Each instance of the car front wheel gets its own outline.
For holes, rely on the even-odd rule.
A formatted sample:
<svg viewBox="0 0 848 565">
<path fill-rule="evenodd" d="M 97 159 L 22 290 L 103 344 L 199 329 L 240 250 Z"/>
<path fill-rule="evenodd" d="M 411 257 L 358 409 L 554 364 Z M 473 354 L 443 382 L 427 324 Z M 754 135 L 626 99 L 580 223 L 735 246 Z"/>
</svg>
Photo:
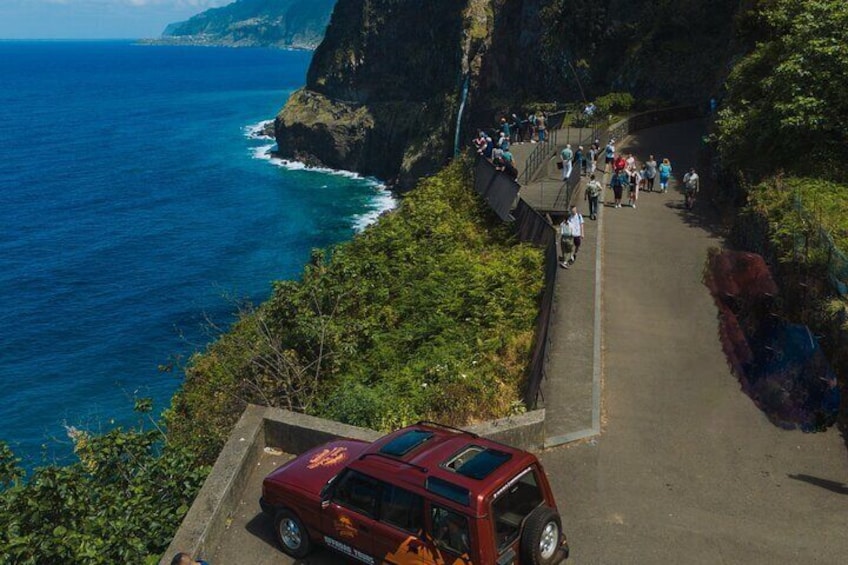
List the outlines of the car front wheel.
<svg viewBox="0 0 848 565">
<path fill-rule="evenodd" d="M 302 522 L 294 513 L 287 509 L 280 509 L 275 516 L 275 535 L 283 551 L 290 556 L 297 558 L 304 558 L 311 550 L 311 544 L 308 533 Z"/>
<path fill-rule="evenodd" d="M 559 551 L 563 538 L 560 515 L 550 507 L 543 506 L 536 509 L 527 517 L 521 537 L 521 548 L 522 564 L 526 563 L 530 565 L 550 565 L 559 560 Z"/>
</svg>

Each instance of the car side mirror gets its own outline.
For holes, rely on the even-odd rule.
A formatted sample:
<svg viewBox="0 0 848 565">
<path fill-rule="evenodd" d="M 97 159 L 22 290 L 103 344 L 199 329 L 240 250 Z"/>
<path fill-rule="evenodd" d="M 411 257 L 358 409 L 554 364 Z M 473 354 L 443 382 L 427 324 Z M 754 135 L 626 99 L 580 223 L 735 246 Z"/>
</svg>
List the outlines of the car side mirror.
<svg viewBox="0 0 848 565">
<path fill-rule="evenodd" d="M 336 475 L 329 480 L 322 488 L 320 492 L 321 508 L 324 509 L 328 508 L 330 503 L 330 499 L 334 490 L 334 484 L 338 476 Z"/>
</svg>

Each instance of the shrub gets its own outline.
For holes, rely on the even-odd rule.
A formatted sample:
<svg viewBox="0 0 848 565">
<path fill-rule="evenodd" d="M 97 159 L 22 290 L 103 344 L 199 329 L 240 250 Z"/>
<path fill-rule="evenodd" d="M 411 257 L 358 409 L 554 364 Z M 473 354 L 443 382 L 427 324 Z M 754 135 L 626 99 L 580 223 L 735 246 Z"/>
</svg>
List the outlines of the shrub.
<svg viewBox="0 0 848 565">
<path fill-rule="evenodd" d="M 184 387 L 175 397 L 168 415 L 168 427 L 182 445 L 187 445 L 211 461 L 246 402 L 283 407 L 385 431 L 419 419 L 435 419 L 455 424 L 508 415 L 520 400 L 529 358 L 542 283 L 542 252 L 537 248 L 517 243 L 511 229 L 497 220 L 472 190 L 468 165 L 457 161 L 409 193 L 398 210 L 386 216 L 351 241 L 324 252 L 315 252 L 299 281 L 276 282 L 272 297 L 257 309 L 243 313 L 237 324 L 188 365 Z"/>
</svg>

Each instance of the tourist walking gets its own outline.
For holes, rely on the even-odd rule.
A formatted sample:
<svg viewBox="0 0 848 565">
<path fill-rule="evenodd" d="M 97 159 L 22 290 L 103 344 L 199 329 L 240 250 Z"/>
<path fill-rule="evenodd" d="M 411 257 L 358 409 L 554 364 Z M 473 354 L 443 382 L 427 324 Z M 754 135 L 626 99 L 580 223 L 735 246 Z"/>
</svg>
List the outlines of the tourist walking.
<svg viewBox="0 0 848 565">
<path fill-rule="evenodd" d="M 562 179 L 565 182 L 571 175 L 573 163 L 574 155 L 570 144 L 567 144 L 560 154 L 561 159 Z"/>
<path fill-rule="evenodd" d="M 594 142 L 589 150 L 588 171 L 590 175 L 594 174 L 596 171 L 596 164 L 599 154 L 599 149 Z"/>
<path fill-rule="evenodd" d="M 503 137 L 507 140 L 511 140 L 511 128 L 510 124 L 505 117 L 500 119 L 500 131 Z"/>
<path fill-rule="evenodd" d="M 648 192 L 653 192 L 655 180 L 657 176 L 658 172 L 658 165 L 654 157 L 654 155 L 650 155 L 648 159 L 645 163 L 645 169 L 644 176 L 646 180 L 646 188 Z"/>
<path fill-rule="evenodd" d="M 605 148 L 605 166 L 604 171 L 606 172 L 611 170 L 610 165 L 614 159 L 615 153 L 615 144 L 614 139 L 611 138 Z"/>
<path fill-rule="evenodd" d="M 611 181 L 611 185 L 614 195 L 614 208 L 621 208 L 621 203 L 623 191 L 628 183 L 628 175 L 623 171 L 612 174 Z"/>
<path fill-rule="evenodd" d="M 684 175 L 683 182 L 685 199 L 684 202 L 686 208 L 691 209 L 694 204 L 695 196 L 699 190 L 699 177 L 694 168 L 692 168 Z"/>
<path fill-rule="evenodd" d="M 627 167 L 627 163 L 624 157 L 620 154 L 614 158 L 613 163 L 613 171 L 615 174 L 619 174 L 625 171 Z"/>
<path fill-rule="evenodd" d="M 661 193 L 666 193 L 668 188 L 669 181 L 672 173 L 672 168 L 670 162 L 668 158 L 664 158 L 658 169 Z"/>
<path fill-rule="evenodd" d="M 544 142 L 546 139 L 546 129 L 547 131 L 546 116 L 541 111 L 536 118 L 536 127 L 538 134 L 538 138 L 539 142 Z"/>
<path fill-rule="evenodd" d="M 574 161 L 578 169 L 578 171 L 581 176 L 585 174 L 587 169 L 586 158 L 585 152 L 583 146 L 578 146 L 578 148 L 575 152 L 574 157 Z"/>
<path fill-rule="evenodd" d="M 626 164 L 626 169 L 629 171 L 635 171 L 636 169 L 636 161 L 635 156 L 631 153 L 629 154 L 628 154 L 625 160 Z"/>
<path fill-rule="evenodd" d="M 576 260 L 582 241 L 584 221 L 582 215 L 578 213 L 577 206 L 571 206 L 569 215 L 564 221 L 561 227 L 561 240 L 564 238 L 566 233 L 570 239 L 571 247 L 570 255 L 566 255 L 566 248 L 567 244 L 563 248 L 563 260 L 560 265 L 564 268 L 569 268 Z"/>
<path fill-rule="evenodd" d="M 589 205 L 589 214 L 591 220 L 596 220 L 599 209 L 599 200 L 602 189 L 602 185 L 596 178 L 594 174 L 590 174 L 590 180 L 587 185 L 585 191 L 585 197 Z"/>
<path fill-rule="evenodd" d="M 634 209 L 636 209 L 636 207 L 640 185 L 642 179 L 641 174 L 638 170 L 634 169 L 628 173 L 629 189 L 629 206 Z"/>
</svg>

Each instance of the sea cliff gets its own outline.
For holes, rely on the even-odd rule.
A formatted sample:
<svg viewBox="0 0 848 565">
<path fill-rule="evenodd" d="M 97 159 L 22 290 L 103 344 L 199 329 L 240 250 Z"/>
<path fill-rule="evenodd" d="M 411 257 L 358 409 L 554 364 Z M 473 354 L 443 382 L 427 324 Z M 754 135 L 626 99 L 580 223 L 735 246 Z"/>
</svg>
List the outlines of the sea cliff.
<svg viewBox="0 0 848 565">
<path fill-rule="evenodd" d="M 417 178 L 436 172 L 453 153 L 458 110 L 465 80 L 469 83 L 467 108 L 461 121 L 460 140 L 466 141 L 475 127 L 492 124 L 498 113 L 517 108 L 532 109 L 536 103 L 579 102 L 613 90 L 627 90 L 638 98 L 688 103 L 705 101 L 720 88 L 735 48 L 733 40 L 734 18 L 745 2 L 726 0 L 683 0 L 674 3 L 637 0 L 434 0 L 419 2 L 398 0 L 338 0 L 324 40 L 315 53 L 305 87 L 294 94 L 276 118 L 275 134 L 281 156 L 394 180 L 401 189 L 411 186 Z"/>
</svg>

